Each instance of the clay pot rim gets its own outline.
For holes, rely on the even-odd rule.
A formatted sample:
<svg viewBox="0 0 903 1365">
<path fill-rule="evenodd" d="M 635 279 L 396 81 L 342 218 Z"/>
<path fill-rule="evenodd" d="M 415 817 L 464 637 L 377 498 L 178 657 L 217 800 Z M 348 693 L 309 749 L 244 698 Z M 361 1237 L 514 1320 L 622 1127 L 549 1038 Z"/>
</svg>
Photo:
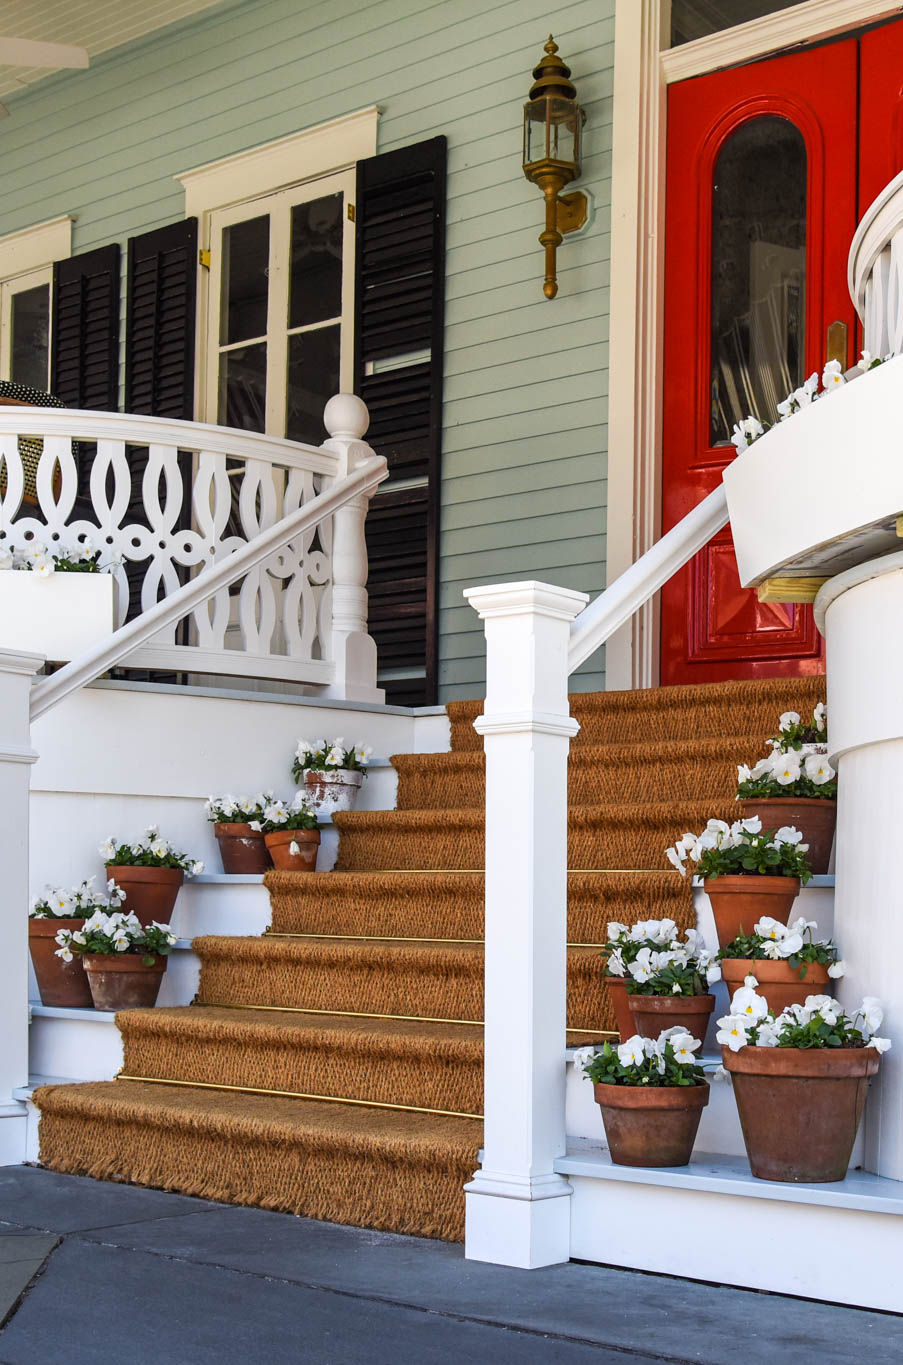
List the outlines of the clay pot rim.
<svg viewBox="0 0 903 1365">
<path fill-rule="evenodd" d="M 804 796 L 770 797 L 755 797 L 737 798 L 739 804 L 758 805 L 762 804 L 799 805 L 819 807 L 836 806 L 838 798 L 802 797 Z"/>
<path fill-rule="evenodd" d="M 785 895 L 790 893 L 791 888 L 795 887 L 794 895 L 798 894 L 801 886 L 800 878 L 775 875 L 763 875 L 756 873 L 737 873 L 733 874 L 722 874 L 715 878 L 707 878 L 703 880 L 703 887 L 708 895 L 722 893 L 733 894 L 737 893 L 748 894 L 754 888 L 762 895 Z"/>
<path fill-rule="evenodd" d="M 86 971 L 130 971 L 151 972 L 162 971 L 166 969 L 168 958 L 159 954 L 155 955 L 156 960 L 151 966 L 142 961 L 143 954 L 125 952 L 113 954 L 84 954 L 80 955 Z"/>
<path fill-rule="evenodd" d="M 773 984 L 798 983 L 806 985 L 811 982 L 823 985 L 831 980 L 826 965 L 819 963 L 801 964 L 800 968 L 793 968 L 788 960 L 734 958 L 722 958 L 721 963 L 723 979 L 728 980 L 728 974 L 723 970 L 729 963 L 733 972 L 733 964 L 742 964 L 745 969 L 742 973 L 738 973 L 736 979 L 741 980 L 747 975 L 751 974 L 758 977 L 760 983 Z M 807 967 L 805 976 L 800 976 L 803 966 Z"/>
<path fill-rule="evenodd" d="M 264 838 L 262 830 L 252 829 L 250 823 L 246 821 L 230 821 L 228 822 L 214 822 L 214 831 L 215 837 L 239 837 Z M 236 835 L 234 831 L 242 831 L 242 835 Z"/>
<path fill-rule="evenodd" d="M 268 844 L 271 840 L 275 843 L 290 842 L 294 840 L 298 842 L 320 842 L 321 836 L 319 828 L 313 830 L 309 829 L 291 830 L 280 830 L 269 832 L 264 835 L 265 840 Z"/>
<path fill-rule="evenodd" d="M 316 781 L 352 777 L 362 782 L 366 772 L 359 769 L 340 768 L 322 769 L 304 768 L 302 772 L 306 784 L 310 775 Z"/>
<path fill-rule="evenodd" d="M 86 916 L 73 916 L 69 917 L 41 917 L 29 918 L 29 936 L 46 937 L 55 936 L 61 929 L 65 929 L 72 925 L 83 925 Z"/>
<path fill-rule="evenodd" d="M 693 996 L 633 994 L 627 993 L 628 1005 L 634 1012 L 648 1010 L 665 1014 L 676 1012 L 707 1014 L 713 1011 L 715 1003 L 714 993 L 709 992 Z M 680 1008 L 673 1011 L 665 1006 L 673 1005 Z"/>
<path fill-rule="evenodd" d="M 710 1083 L 706 1079 L 700 1083 L 685 1087 L 675 1086 L 643 1086 L 620 1085 L 594 1082 L 594 1100 L 603 1107 L 627 1109 L 667 1110 L 705 1107 L 709 1103 Z"/>
<path fill-rule="evenodd" d="M 780 1077 L 828 1079 L 875 1075 L 879 1069 L 880 1055 L 875 1048 L 823 1048 L 817 1049 L 766 1047 L 748 1045 L 736 1052 L 722 1046 L 723 1066 L 730 1072 Z"/>
<path fill-rule="evenodd" d="M 185 874 L 183 869 L 139 865 L 107 863 L 105 867 L 112 877 L 119 882 L 128 879 L 135 881 L 154 881 L 171 882 L 184 880 Z"/>
</svg>

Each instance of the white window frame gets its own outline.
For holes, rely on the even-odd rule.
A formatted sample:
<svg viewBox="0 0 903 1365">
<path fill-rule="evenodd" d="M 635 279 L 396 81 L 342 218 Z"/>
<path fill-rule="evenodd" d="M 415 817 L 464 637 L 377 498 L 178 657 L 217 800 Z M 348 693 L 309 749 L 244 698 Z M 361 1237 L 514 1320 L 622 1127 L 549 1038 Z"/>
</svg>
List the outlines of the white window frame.
<svg viewBox="0 0 903 1365">
<path fill-rule="evenodd" d="M 353 376 L 354 224 L 347 211 L 354 198 L 355 174 L 349 171 L 312 180 L 281 192 L 244 201 L 210 213 L 209 228 L 211 259 L 207 295 L 207 322 L 206 390 L 202 406 L 202 421 L 219 422 L 219 356 L 232 348 L 264 342 L 267 348 L 266 433 L 284 437 L 285 427 L 289 335 L 341 324 L 339 388 L 350 391 Z M 339 315 L 316 324 L 288 329 L 288 312 L 290 284 L 291 209 L 296 205 L 339 193 L 343 196 L 342 292 Z M 223 249 L 223 232 L 228 226 L 261 216 L 270 217 L 267 333 L 226 347 L 220 344 Z"/>
<path fill-rule="evenodd" d="M 900 0 L 810 0 L 680 46 L 669 49 L 671 0 L 615 0 L 615 41 L 612 182 L 607 548 L 607 581 L 611 583 L 658 540 L 661 523 L 662 396 L 666 358 L 663 353 L 666 114 L 667 84 L 770 55 L 901 14 Z M 657 596 L 606 643 L 606 689 L 644 688 L 658 685 L 661 647 Z"/>
<path fill-rule="evenodd" d="M 71 241 L 72 217 L 62 216 L 26 228 L 0 238 L 0 379 L 9 380 L 12 348 L 12 300 L 20 292 L 46 284 L 50 292 L 50 325 L 52 331 L 52 286 L 54 262 L 71 256 Z M 51 357 L 52 337 L 48 335 L 48 390 Z"/>
<path fill-rule="evenodd" d="M 195 420 L 205 420 L 211 393 L 208 371 L 213 339 L 209 335 L 213 259 L 211 250 L 214 213 L 238 205 L 244 207 L 239 219 L 252 216 L 251 203 L 281 191 L 328 180 L 339 173 L 352 171 L 358 161 L 376 154 L 379 107 L 373 105 L 260 146 L 177 174 L 175 178 L 185 189 L 185 217 L 198 216 L 199 258 L 197 288 L 197 325 L 195 379 Z M 347 332 L 350 356 L 352 303 L 345 296 L 345 283 L 353 278 L 353 254 L 343 272 L 343 320 L 348 310 L 349 326 L 343 329 L 343 387 L 350 387 L 352 376 L 344 372 Z M 209 252 L 210 269 L 202 263 Z M 349 239 L 353 253 L 353 231 Z"/>
</svg>

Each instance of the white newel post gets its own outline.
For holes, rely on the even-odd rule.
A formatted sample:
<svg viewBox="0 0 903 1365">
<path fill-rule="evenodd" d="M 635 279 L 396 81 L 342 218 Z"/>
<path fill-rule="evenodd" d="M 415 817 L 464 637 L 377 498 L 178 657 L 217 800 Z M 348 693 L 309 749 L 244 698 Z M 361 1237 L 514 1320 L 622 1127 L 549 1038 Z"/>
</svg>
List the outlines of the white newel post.
<svg viewBox="0 0 903 1365">
<path fill-rule="evenodd" d="M 554 1159 L 565 1152 L 565 1094 L 567 885 L 567 762 L 570 739 L 579 728 L 569 713 L 567 689 L 570 624 L 587 602 L 587 595 L 534 581 L 470 588 L 464 595 L 485 623 L 487 662 L 486 707 L 474 726 L 484 737 L 486 761 L 484 1162 L 466 1189 L 466 1257 L 529 1269 L 570 1259 L 570 1184 L 553 1170 Z"/>
<path fill-rule="evenodd" d="M 25 1160 L 25 1111 L 12 1098 L 13 1089 L 28 1084 L 28 940 L 29 866 L 29 801 L 30 767 L 37 757 L 30 744 L 29 698 L 34 675 L 43 664 L 43 656 L 0 650 L 0 810 L 2 814 L 3 886 L 2 903 L 3 949 L 0 983 L 0 1121 L 0 1164 Z"/>
<path fill-rule="evenodd" d="M 880 1032 L 892 1039 L 892 1049 L 882 1057 L 880 1073 L 872 1084 L 865 1117 L 866 1169 L 903 1181 L 903 978 L 898 947 L 903 919 L 903 876 L 901 870 L 903 819 L 903 552 L 862 564 L 827 581 L 815 602 L 816 618 L 822 623 L 827 643 L 827 693 L 831 757 L 838 767 L 838 811 L 834 932 L 848 969 L 836 992 L 847 1010 L 858 1005 L 866 993 L 881 998 L 887 1016 Z"/>
<path fill-rule="evenodd" d="M 365 525 L 370 498 L 366 494 L 355 498 L 334 514 L 332 545 L 332 633 L 335 682 L 325 693 L 349 700 L 383 702 L 385 694 L 377 685 L 377 655 L 375 643 L 368 632 L 367 556 Z M 369 413 L 363 401 L 353 394 L 337 394 L 326 404 L 323 420 L 330 437 L 323 446 L 339 455 L 338 479 L 343 478 L 376 452 L 362 439 L 369 426 Z"/>
</svg>

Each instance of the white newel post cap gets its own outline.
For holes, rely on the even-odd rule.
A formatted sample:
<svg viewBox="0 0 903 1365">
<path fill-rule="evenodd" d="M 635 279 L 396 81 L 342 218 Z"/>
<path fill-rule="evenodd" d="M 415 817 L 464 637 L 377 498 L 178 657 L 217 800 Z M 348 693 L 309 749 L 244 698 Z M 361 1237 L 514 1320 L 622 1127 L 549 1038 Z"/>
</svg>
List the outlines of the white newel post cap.
<svg viewBox="0 0 903 1365">
<path fill-rule="evenodd" d="M 362 440 L 369 427 L 370 421 L 368 408 L 361 398 L 352 393 L 338 393 L 328 400 L 323 413 L 323 423 L 331 438 L 350 440 Z"/>
<path fill-rule="evenodd" d="M 589 601 L 587 594 L 537 581 L 528 581 L 480 586 L 466 589 L 463 595 L 484 622 L 487 642 L 487 675 L 484 714 L 534 712 L 567 715 L 568 648 L 570 639 L 570 625 Z"/>
</svg>

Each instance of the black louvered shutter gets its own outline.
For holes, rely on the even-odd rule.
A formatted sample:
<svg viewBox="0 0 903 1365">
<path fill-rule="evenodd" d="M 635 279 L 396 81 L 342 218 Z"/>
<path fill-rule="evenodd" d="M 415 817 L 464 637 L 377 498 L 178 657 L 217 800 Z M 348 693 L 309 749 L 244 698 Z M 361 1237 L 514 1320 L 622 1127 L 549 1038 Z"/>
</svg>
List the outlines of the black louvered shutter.
<svg viewBox="0 0 903 1365">
<path fill-rule="evenodd" d="M 71 408 L 113 411 L 118 410 L 120 248 L 117 243 L 57 262 L 54 267 L 51 376 L 51 391 Z"/>
<path fill-rule="evenodd" d="M 389 702 L 411 705 L 430 704 L 436 700 L 438 652 L 437 591 L 444 305 L 446 141 L 441 137 L 358 162 L 356 201 L 355 388 L 368 405 L 372 421 L 367 438 L 388 461 L 390 476 L 371 501 L 367 524 L 369 567 L 370 629 L 378 648 L 380 678 Z"/>
<path fill-rule="evenodd" d="M 125 406 L 127 412 L 189 420 L 193 418 L 197 250 L 197 219 L 192 218 L 131 238 L 128 242 Z"/>
</svg>

